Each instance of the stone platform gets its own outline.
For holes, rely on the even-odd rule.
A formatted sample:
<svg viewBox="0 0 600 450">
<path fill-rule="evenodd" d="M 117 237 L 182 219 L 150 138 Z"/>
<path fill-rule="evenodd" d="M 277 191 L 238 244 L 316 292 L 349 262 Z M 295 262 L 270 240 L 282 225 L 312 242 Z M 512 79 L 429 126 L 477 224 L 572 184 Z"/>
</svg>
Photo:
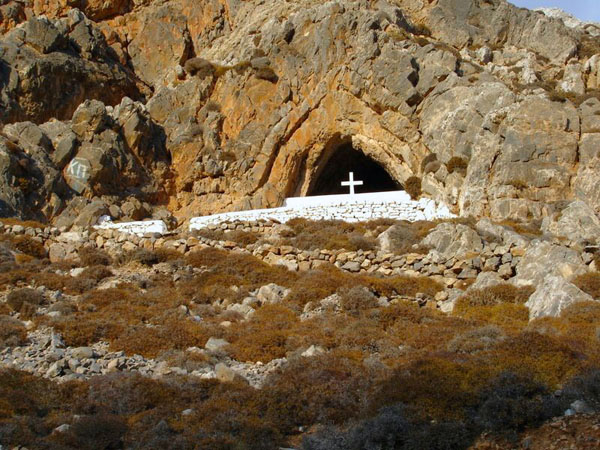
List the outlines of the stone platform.
<svg viewBox="0 0 600 450">
<path fill-rule="evenodd" d="M 277 208 L 232 212 L 192 218 L 190 222 L 190 230 L 196 230 L 226 222 L 243 221 L 273 220 L 284 223 L 294 218 L 304 218 L 312 220 L 342 220 L 348 222 L 357 222 L 383 218 L 412 221 L 443 219 L 455 217 L 445 205 L 440 205 L 429 199 L 411 200 L 409 195 L 404 191 L 392 191 L 350 195 L 334 195 L 288 198 L 285 202 L 284 206 Z"/>
</svg>

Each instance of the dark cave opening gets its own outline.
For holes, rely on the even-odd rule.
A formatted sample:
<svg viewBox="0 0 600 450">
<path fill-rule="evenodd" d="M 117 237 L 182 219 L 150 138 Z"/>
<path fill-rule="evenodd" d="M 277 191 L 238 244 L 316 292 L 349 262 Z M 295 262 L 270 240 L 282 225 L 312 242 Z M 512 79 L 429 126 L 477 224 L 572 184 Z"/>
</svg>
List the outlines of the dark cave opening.
<svg viewBox="0 0 600 450">
<path fill-rule="evenodd" d="M 347 142 L 336 148 L 323 167 L 308 192 L 308 196 L 321 195 L 348 194 L 349 188 L 340 184 L 349 179 L 349 172 L 354 172 L 354 180 L 363 180 L 363 185 L 355 187 L 355 193 L 363 193 L 402 190 L 402 186 L 393 179 L 381 165 L 360 151 L 354 149 L 351 143 Z"/>
</svg>

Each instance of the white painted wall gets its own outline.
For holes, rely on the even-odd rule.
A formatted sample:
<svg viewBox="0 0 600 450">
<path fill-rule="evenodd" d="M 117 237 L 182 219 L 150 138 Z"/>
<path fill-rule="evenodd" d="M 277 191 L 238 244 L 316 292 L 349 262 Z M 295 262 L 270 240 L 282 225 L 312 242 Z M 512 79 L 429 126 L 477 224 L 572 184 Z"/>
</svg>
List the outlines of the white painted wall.
<svg viewBox="0 0 600 450">
<path fill-rule="evenodd" d="M 190 230 L 196 230 L 225 222 L 238 221 L 275 220 L 284 223 L 294 218 L 300 217 L 315 220 L 342 220 L 348 222 L 356 222 L 384 218 L 413 221 L 442 219 L 455 217 L 445 205 L 439 205 L 429 199 L 411 200 L 409 195 L 404 191 L 392 191 L 350 195 L 336 195 L 288 198 L 285 202 L 283 207 L 277 208 L 225 213 L 192 218 L 190 222 Z"/>
<path fill-rule="evenodd" d="M 162 235 L 167 233 L 168 231 L 166 224 L 161 220 L 142 221 L 115 223 L 109 220 L 105 220 L 93 227 L 97 229 L 111 229 L 126 233 L 142 236 L 146 234 L 156 233 Z"/>
</svg>

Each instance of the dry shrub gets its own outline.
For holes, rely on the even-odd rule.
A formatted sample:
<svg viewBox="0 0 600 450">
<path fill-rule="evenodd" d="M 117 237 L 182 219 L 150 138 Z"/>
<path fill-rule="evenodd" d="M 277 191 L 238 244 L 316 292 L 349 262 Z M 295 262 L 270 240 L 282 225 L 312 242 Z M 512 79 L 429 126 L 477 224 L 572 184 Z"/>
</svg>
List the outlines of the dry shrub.
<svg viewBox="0 0 600 450">
<path fill-rule="evenodd" d="M 335 293 L 340 289 L 348 289 L 362 285 L 376 295 L 389 297 L 398 295 L 415 297 L 418 292 L 433 296 L 443 288 L 440 284 L 427 277 L 417 277 L 399 276 L 380 278 L 370 275 L 349 274 L 331 265 L 325 265 L 314 270 L 301 274 L 291 286 L 291 291 L 286 300 L 301 307 L 310 301 L 319 301 Z"/>
<path fill-rule="evenodd" d="M 537 220 L 532 220 L 526 223 L 524 222 L 519 222 L 507 220 L 499 223 L 501 225 L 510 227 L 514 231 L 522 235 L 530 237 L 540 237 L 543 233 L 541 229 L 541 221 Z"/>
<path fill-rule="evenodd" d="M 35 240 L 31 237 L 26 235 L 20 235 L 14 236 L 6 234 L 0 234 L 0 242 L 4 242 L 11 248 L 32 258 L 42 259 L 46 257 L 47 253 L 42 243 Z"/>
<path fill-rule="evenodd" d="M 160 248 L 155 250 L 151 250 L 143 248 L 140 248 L 121 255 L 118 261 L 119 264 L 126 264 L 134 262 L 147 266 L 152 266 L 156 264 L 178 260 L 183 257 L 180 253 L 173 249 Z"/>
<path fill-rule="evenodd" d="M 285 357 L 288 349 L 286 345 L 288 339 L 299 320 L 295 313 L 282 305 L 265 305 L 257 310 L 248 321 L 237 325 L 227 332 L 226 337 L 231 343 L 230 352 L 233 357 L 241 361 L 260 361 L 266 363 L 274 359 Z"/>
<path fill-rule="evenodd" d="M 578 276 L 573 280 L 573 284 L 591 296 L 595 299 L 600 300 L 600 272 L 589 272 Z"/>
<path fill-rule="evenodd" d="M 18 320 L 8 316 L 2 315 L 0 317 L 0 348 L 9 347 L 13 347 L 23 345 L 27 342 L 27 334 L 24 325 Z"/>
<path fill-rule="evenodd" d="M 205 248 L 198 251 L 190 252 L 186 256 L 187 263 L 195 267 L 203 268 L 208 268 L 210 272 L 227 276 L 239 277 L 244 281 L 244 285 L 259 287 L 269 283 L 274 283 L 286 286 L 297 277 L 297 274 L 277 265 L 272 266 L 247 253 L 225 251 L 212 248 Z"/>
<path fill-rule="evenodd" d="M 131 354 L 137 353 L 149 357 L 155 357 L 163 351 L 174 349 L 182 350 L 194 346 L 203 346 L 213 330 L 182 315 L 178 308 L 183 303 L 172 289 L 164 287 L 153 288 L 143 293 L 133 288 L 126 287 L 92 291 L 87 294 L 79 305 L 79 311 L 66 318 L 39 318 L 40 322 L 52 326 L 63 335 L 66 345 L 81 346 L 90 345 L 101 340 L 107 340 L 113 349 L 126 351 Z"/>
<path fill-rule="evenodd" d="M 405 181 L 404 185 L 406 192 L 410 195 L 411 199 L 416 200 L 420 197 L 422 193 L 421 186 L 421 178 L 415 176 L 411 176 Z"/>
<path fill-rule="evenodd" d="M 113 415 L 93 415 L 79 418 L 70 428 L 65 434 L 58 439 L 68 445 L 83 450 L 87 449 L 92 450 L 118 448 L 122 446 L 122 439 L 127 431 L 127 425 L 123 418 Z"/>
<path fill-rule="evenodd" d="M 457 172 L 464 176 L 466 174 L 468 163 L 464 158 L 454 156 L 448 161 L 446 165 L 449 173 Z"/>
<path fill-rule="evenodd" d="M 235 242 L 240 245 L 244 247 L 255 243 L 260 239 L 255 233 L 241 230 L 232 230 L 224 233 L 224 239 Z"/>
<path fill-rule="evenodd" d="M 316 221 L 300 218 L 295 218 L 286 223 L 292 230 L 292 234 L 288 236 L 287 243 L 298 249 L 305 250 L 325 249 L 338 250 L 344 249 L 350 251 L 367 250 L 371 250 L 375 248 L 376 243 L 374 239 L 365 236 L 366 229 L 363 224 L 352 224 L 338 220 Z"/>
<path fill-rule="evenodd" d="M 397 369 L 390 378 L 379 386 L 372 401 L 373 409 L 378 409 L 385 405 L 390 405 L 401 403 L 411 406 L 418 418 L 439 420 L 448 419 L 463 419 L 463 410 L 458 405 L 466 406 L 474 405 L 477 399 L 477 392 L 492 378 L 496 375 L 495 370 L 472 362 L 457 362 L 442 358 L 427 358 L 413 363 L 408 366 Z"/>
<path fill-rule="evenodd" d="M 88 278 L 94 280 L 98 282 L 113 275 L 112 271 L 104 265 L 95 265 L 86 268 L 78 277 L 84 278 Z"/>
<path fill-rule="evenodd" d="M 279 78 L 273 69 L 269 67 L 260 67 L 255 73 L 256 78 L 269 81 L 273 83 L 276 83 L 279 79 Z"/>
<path fill-rule="evenodd" d="M 421 163 L 421 170 L 426 173 L 427 173 L 426 168 L 429 164 L 438 161 L 437 158 L 437 154 L 435 153 L 430 153 L 425 157 Z"/>
<path fill-rule="evenodd" d="M 355 286 L 351 288 L 342 288 L 337 291 L 340 297 L 340 302 L 343 310 L 355 316 L 357 316 L 364 311 L 378 306 L 377 299 L 368 289 L 361 286 Z"/>
<path fill-rule="evenodd" d="M 470 308 L 485 306 L 494 306 L 502 303 L 523 304 L 528 300 L 535 290 L 533 287 L 528 286 L 519 288 L 509 283 L 503 283 L 483 289 L 473 289 L 469 291 L 457 300 L 454 311 L 459 313 Z"/>
<path fill-rule="evenodd" d="M 100 249 L 89 247 L 84 247 L 78 250 L 78 255 L 80 260 L 83 265 L 87 267 L 92 266 L 107 266 L 111 264 L 112 260 L 110 256 L 104 251 Z"/>
<path fill-rule="evenodd" d="M 516 336 L 505 340 L 487 352 L 486 358 L 490 364 L 501 372 L 508 371 L 523 375 L 552 387 L 557 387 L 570 378 L 581 371 L 587 363 L 579 352 L 570 347 L 568 341 L 534 332 L 523 332 Z"/>
<path fill-rule="evenodd" d="M 530 286 L 518 288 L 513 285 L 506 283 L 479 290 L 470 290 L 456 301 L 453 313 L 466 319 L 498 325 L 514 329 L 521 329 L 528 325 L 529 319 L 529 310 L 524 304 L 535 290 Z"/>
<path fill-rule="evenodd" d="M 471 330 L 464 333 L 458 334 L 449 342 L 447 347 L 450 352 L 457 353 L 466 353 L 470 354 L 489 349 L 506 339 L 506 336 L 502 329 L 494 325 L 487 325 L 482 327 Z"/>
<path fill-rule="evenodd" d="M 301 425 L 336 423 L 343 423 L 349 419 L 358 416 L 365 407 L 366 398 L 362 393 L 367 392 L 375 379 L 362 364 L 329 354 L 294 360 L 282 370 L 271 375 L 267 382 L 268 389 L 263 391 L 260 400 L 261 407 L 265 412 L 266 416 L 282 430 L 292 430 Z"/>
<path fill-rule="evenodd" d="M 23 220 L 16 218 L 1 218 L 0 221 L 3 225 L 8 226 L 20 225 L 27 228 L 38 228 L 43 230 L 47 225 L 37 221 L 33 220 Z"/>
<path fill-rule="evenodd" d="M 29 304 L 37 306 L 42 304 L 44 300 L 43 294 L 36 290 L 28 288 L 24 288 L 15 290 L 9 293 L 6 299 L 6 303 L 15 311 L 20 311 L 24 304 L 28 303 Z"/>
</svg>

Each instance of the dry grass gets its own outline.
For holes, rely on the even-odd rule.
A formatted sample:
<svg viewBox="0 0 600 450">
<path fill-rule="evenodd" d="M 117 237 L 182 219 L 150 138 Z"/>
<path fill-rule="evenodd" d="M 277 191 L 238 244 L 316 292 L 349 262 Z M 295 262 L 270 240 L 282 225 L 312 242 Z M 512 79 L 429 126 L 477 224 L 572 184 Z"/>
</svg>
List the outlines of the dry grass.
<svg viewBox="0 0 600 450">
<path fill-rule="evenodd" d="M 0 315 L 0 348 L 24 345 L 27 341 L 27 336 L 26 329 L 20 321 L 5 315 Z"/>
<path fill-rule="evenodd" d="M 597 300 L 600 300 L 600 272 L 591 272 L 577 276 L 573 281 L 576 286 Z"/>
<path fill-rule="evenodd" d="M 464 158 L 458 157 L 452 157 L 447 163 L 446 165 L 449 173 L 457 172 L 464 176 L 465 176 L 467 171 L 468 163 Z"/>
<path fill-rule="evenodd" d="M 420 197 L 422 193 L 421 186 L 421 178 L 414 176 L 407 178 L 404 184 L 404 187 L 407 193 L 410 195 L 411 199 L 416 200 Z"/>
<path fill-rule="evenodd" d="M 344 249 L 348 251 L 367 250 L 375 249 L 376 243 L 374 239 L 365 236 L 366 228 L 361 224 L 351 224 L 346 222 L 333 220 L 329 221 L 314 221 L 306 219 L 299 218 L 290 220 L 287 224 L 293 232 L 287 236 L 283 243 L 302 250 L 307 250 L 324 249 L 337 250 Z"/>
</svg>

